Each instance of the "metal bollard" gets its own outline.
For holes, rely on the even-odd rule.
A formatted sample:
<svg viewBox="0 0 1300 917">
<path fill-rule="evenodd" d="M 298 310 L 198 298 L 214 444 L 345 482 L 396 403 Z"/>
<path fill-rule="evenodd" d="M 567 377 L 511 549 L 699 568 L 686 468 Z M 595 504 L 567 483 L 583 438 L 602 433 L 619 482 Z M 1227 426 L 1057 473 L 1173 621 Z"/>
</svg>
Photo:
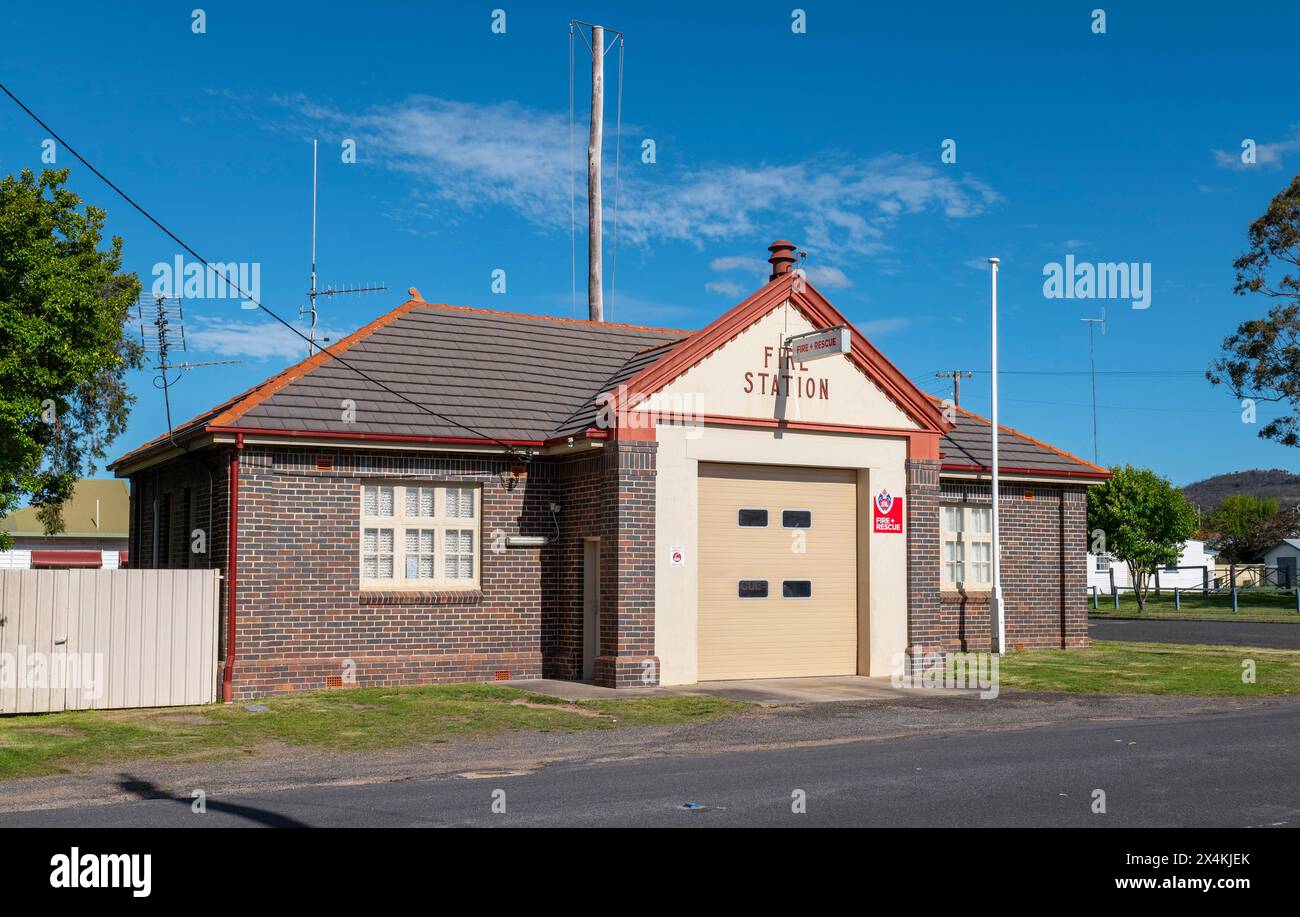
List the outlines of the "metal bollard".
<svg viewBox="0 0 1300 917">
<path fill-rule="evenodd" d="M 1095 584 L 1092 588 L 1092 596 L 1094 611 L 1099 608 L 1098 588 Z M 1300 590 L 1298 590 L 1298 596 L 1300 596 Z"/>
<path fill-rule="evenodd" d="M 1177 587 L 1174 590 L 1174 602 L 1175 610 L 1177 611 L 1181 610 L 1180 591 Z"/>
<path fill-rule="evenodd" d="M 1238 612 L 1238 591 L 1234 584 L 1231 590 L 1231 605 L 1232 613 L 1237 614 Z"/>
</svg>

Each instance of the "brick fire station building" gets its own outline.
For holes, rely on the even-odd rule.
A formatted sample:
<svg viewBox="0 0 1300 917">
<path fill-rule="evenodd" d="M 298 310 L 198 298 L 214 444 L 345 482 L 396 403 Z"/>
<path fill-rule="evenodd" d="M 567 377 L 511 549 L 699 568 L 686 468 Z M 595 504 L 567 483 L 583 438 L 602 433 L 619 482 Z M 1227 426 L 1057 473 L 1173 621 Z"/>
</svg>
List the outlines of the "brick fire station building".
<svg viewBox="0 0 1300 917">
<path fill-rule="evenodd" d="M 131 481 L 130 556 L 134 567 L 216 567 L 222 571 L 222 667 L 227 699 L 345 684 L 379 685 L 540 677 L 592 680 L 607 686 L 763 677 L 890 673 L 896 653 L 991 649 L 989 422 L 965 411 L 949 411 L 919 390 L 855 328 L 840 353 L 802 363 L 792 359 L 791 336 L 849 324 L 792 266 L 794 246 L 778 242 L 769 283 L 704 328 L 694 332 L 516 314 L 427 303 L 418 295 L 331 347 L 113 462 L 114 473 Z M 1086 488 L 1108 475 L 1099 467 L 1004 427 L 1001 438 L 1003 568 L 1010 647 L 1086 646 Z"/>
</svg>

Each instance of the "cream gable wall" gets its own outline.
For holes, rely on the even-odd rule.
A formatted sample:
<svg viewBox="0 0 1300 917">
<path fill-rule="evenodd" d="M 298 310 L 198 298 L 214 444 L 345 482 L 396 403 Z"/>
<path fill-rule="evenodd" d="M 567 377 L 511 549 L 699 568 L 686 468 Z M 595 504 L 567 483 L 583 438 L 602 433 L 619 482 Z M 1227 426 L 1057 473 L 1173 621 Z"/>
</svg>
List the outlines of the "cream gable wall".
<svg viewBox="0 0 1300 917">
<path fill-rule="evenodd" d="M 772 395 L 772 377 L 781 371 L 779 356 L 782 343 L 792 335 L 817 330 L 802 313 L 787 301 L 633 410 L 685 416 L 726 416 L 899 429 L 920 428 L 853 364 L 848 356 L 832 357 L 790 367 L 791 382 L 780 396 Z"/>
</svg>

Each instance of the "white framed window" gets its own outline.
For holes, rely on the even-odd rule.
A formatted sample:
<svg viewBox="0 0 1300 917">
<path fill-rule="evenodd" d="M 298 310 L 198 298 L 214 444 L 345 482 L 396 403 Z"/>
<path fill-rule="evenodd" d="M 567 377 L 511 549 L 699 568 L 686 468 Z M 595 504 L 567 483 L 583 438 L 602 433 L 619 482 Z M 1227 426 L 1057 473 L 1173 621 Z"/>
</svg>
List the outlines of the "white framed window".
<svg viewBox="0 0 1300 917">
<path fill-rule="evenodd" d="M 941 504 L 941 579 L 943 588 L 954 589 L 960 586 L 968 591 L 986 591 L 992 588 L 992 511 L 990 505 L 964 504 Z"/>
<path fill-rule="evenodd" d="M 360 581 L 362 589 L 413 590 L 442 589 L 469 589 L 478 587 L 478 552 L 480 536 L 481 492 L 479 486 L 417 483 L 362 484 L 360 529 L 361 533 Z"/>
<path fill-rule="evenodd" d="M 1095 557 L 1095 572 L 1104 574 L 1109 572 L 1111 564 L 1111 560 L 1108 554 L 1097 554 Z"/>
</svg>

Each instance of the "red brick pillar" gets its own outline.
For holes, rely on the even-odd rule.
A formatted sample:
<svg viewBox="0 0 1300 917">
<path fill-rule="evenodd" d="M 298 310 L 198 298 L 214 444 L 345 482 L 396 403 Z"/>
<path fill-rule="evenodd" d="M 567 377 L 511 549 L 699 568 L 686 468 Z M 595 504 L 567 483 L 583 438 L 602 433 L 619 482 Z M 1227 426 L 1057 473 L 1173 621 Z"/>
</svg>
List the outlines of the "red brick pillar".
<svg viewBox="0 0 1300 917">
<path fill-rule="evenodd" d="M 657 442 L 615 440 L 604 447 L 601 540 L 601 613 L 600 651 L 595 664 L 595 683 L 609 688 L 659 684 L 659 664 L 654 645 L 655 609 L 655 560 L 656 540 L 655 461 Z"/>
<path fill-rule="evenodd" d="M 919 663 L 924 654 L 942 652 L 948 648 L 951 636 L 945 631 L 940 598 L 940 553 L 939 484 L 940 462 L 933 460 L 907 460 L 907 486 L 905 507 L 907 515 L 906 535 L 908 544 L 908 653 L 912 660 L 914 674 L 919 674 Z"/>
<path fill-rule="evenodd" d="M 1062 644 L 1072 648 L 1089 646 L 1087 570 L 1088 556 L 1087 505 L 1086 488 L 1071 488 L 1062 488 L 1061 510 L 1062 592 Z"/>
</svg>

